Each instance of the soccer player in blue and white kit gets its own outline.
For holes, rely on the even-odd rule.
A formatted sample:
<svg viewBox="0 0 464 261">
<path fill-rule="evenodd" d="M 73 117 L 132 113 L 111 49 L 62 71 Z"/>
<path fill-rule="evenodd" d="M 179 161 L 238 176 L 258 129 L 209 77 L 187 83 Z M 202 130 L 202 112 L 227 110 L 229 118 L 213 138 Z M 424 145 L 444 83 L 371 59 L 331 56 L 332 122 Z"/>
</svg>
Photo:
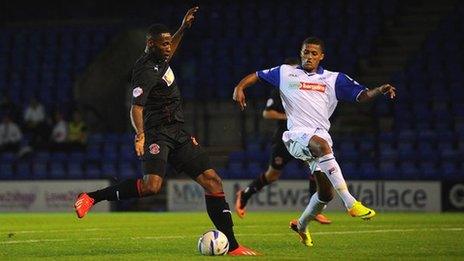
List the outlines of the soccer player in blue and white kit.
<svg viewBox="0 0 464 261">
<path fill-rule="evenodd" d="M 367 220 L 375 216 L 375 211 L 364 206 L 350 194 L 341 170 L 334 156 L 332 149 L 332 140 L 329 132 L 330 124 L 329 119 L 337 105 L 338 101 L 357 102 L 368 102 L 383 94 L 392 99 L 396 96 L 396 90 L 393 86 L 386 84 L 370 89 L 364 87 L 343 73 L 325 70 L 319 64 L 324 57 L 324 44 L 321 39 L 310 37 L 303 41 L 300 55 L 302 64 L 296 68 L 288 65 L 283 65 L 249 74 L 241 80 L 234 90 L 233 99 L 238 103 L 242 110 L 246 108 L 244 89 L 254 84 L 260 80 L 264 81 L 279 89 L 288 121 L 287 123 L 288 131 L 284 132 L 282 138 L 290 154 L 294 157 L 308 162 L 313 171 L 318 165 L 322 171 L 316 177 L 317 191 L 311 198 L 305 210 L 298 220 L 292 220 L 289 227 L 299 234 L 302 243 L 309 247 L 313 245 L 308 229 L 308 222 L 323 210 L 333 197 L 333 187 L 342 200 L 349 214 L 354 217 L 358 217 Z"/>
</svg>

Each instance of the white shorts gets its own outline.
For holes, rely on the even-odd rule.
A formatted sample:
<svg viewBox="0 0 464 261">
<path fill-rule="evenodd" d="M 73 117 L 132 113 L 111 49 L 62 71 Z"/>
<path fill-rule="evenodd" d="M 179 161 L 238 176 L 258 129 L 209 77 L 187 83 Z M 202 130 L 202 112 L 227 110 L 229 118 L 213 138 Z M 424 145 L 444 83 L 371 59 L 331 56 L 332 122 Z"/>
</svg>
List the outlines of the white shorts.
<svg viewBox="0 0 464 261">
<path fill-rule="evenodd" d="M 319 128 L 315 129 L 308 129 L 292 131 L 287 131 L 282 134 L 282 139 L 287 149 L 292 156 L 298 159 L 308 162 L 311 172 L 319 170 L 317 158 L 312 155 L 309 149 L 308 145 L 311 138 L 316 135 L 322 138 L 327 141 L 331 148 L 333 144 L 330 134 L 326 130 Z"/>
</svg>

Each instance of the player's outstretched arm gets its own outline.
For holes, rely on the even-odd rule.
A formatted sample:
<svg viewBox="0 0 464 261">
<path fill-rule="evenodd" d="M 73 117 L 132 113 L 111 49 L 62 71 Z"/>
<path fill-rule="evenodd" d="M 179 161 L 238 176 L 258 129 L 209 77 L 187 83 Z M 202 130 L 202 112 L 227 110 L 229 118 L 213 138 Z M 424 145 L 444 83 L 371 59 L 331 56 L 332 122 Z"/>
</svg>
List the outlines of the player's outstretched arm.
<svg viewBox="0 0 464 261">
<path fill-rule="evenodd" d="M 169 60 L 172 58 L 181 40 L 184 33 L 185 29 L 190 28 L 195 18 L 195 15 L 199 8 L 197 5 L 196 7 L 190 8 L 187 12 L 183 19 L 181 26 L 179 28 L 173 36 L 171 46 L 171 50 L 172 48 L 171 54 L 169 58 Z"/>
<path fill-rule="evenodd" d="M 246 98 L 243 90 L 254 84 L 258 81 L 258 77 L 256 73 L 252 73 L 243 78 L 235 88 L 233 94 L 233 100 L 237 102 L 241 109 L 242 110 L 244 110 L 246 106 Z"/>
<path fill-rule="evenodd" d="M 379 87 L 363 91 L 359 96 L 358 98 L 358 102 L 368 102 L 374 100 L 377 96 L 382 95 L 384 95 L 390 98 L 390 99 L 394 99 L 396 96 L 396 88 L 389 84 L 385 84 Z"/>
</svg>

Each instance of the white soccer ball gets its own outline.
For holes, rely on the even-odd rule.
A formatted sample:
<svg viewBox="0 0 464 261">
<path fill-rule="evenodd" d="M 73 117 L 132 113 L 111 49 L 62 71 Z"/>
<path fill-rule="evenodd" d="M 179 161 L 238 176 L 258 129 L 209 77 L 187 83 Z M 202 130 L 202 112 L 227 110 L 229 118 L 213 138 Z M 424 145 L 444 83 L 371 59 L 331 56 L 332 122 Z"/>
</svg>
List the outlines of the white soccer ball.
<svg viewBox="0 0 464 261">
<path fill-rule="evenodd" d="M 207 256 L 224 255 L 228 253 L 229 247 L 229 243 L 227 238 L 225 234 L 218 230 L 213 229 L 206 232 L 199 238 L 198 245 L 198 249 L 201 254 Z"/>
</svg>

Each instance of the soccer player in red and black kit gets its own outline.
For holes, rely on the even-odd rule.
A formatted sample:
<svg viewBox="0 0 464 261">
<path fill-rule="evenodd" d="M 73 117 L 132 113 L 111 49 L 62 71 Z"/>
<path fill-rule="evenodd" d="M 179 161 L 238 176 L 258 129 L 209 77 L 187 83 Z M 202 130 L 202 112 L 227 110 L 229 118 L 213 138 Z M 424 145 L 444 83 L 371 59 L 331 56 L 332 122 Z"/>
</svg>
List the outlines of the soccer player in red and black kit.
<svg viewBox="0 0 464 261">
<path fill-rule="evenodd" d="M 278 180 L 285 165 L 291 161 L 296 159 L 289 153 L 282 140 L 282 134 L 289 129 L 287 129 L 287 119 L 278 90 L 273 90 L 266 103 L 266 106 L 263 112 L 263 118 L 277 121 L 277 126 L 272 139 L 272 149 L 269 166 L 265 173 L 262 174 L 250 183 L 245 189 L 238 191 L 235 204 L 235 208 L 237 215 L 242 219 L 245 215 L 247 202 L 254 194 L 260 191 L 263 187 L 272 183 Z M 313 175 L 310 175 L 309 190 L 310 196 L 316 192 L 316 186 Z M 315 218 L 315 220 L 322 224 L 330 224 L 331 222 L 328 218 L 321 214 L 318 214 Z M 287 58 L 284 62 L 284 64 L 293 65 L 298 65 L 300 61 L 296 58 Z"/>
<path fill-rule="evenodd" d="M 162 185 L 167 163 L 171 165 L 179 172 L 184 172 L 204 188 L 207 211 L 210 218 L 218 230 L 222 231 L 227 237 L 229 241 L 229 255 L 259 255 L 256 251 L 247 248 L 238 244 L 233 231 L 233 223 L 231 213 L 223 191 L 222 182 L 216 171 L 212 169 L 209 158 L 205 151 L 189 133 L 184 130 L 184 120 L 182 108 L 182 101 L 174 74 L 169 65 L 169 61 L 175 52 L 185 30 L 190 27 L 199 8 L 195 7 L 188 10 L 178 31 L 172 37 L 167 27 L 161 24 L 154 24 L 148 30 L 146 37 L 146 50 L 134 65 L 132 77 L 133 99 L 130 113 L 132 124 L 136 132 L 135 141 L 135 152 L 142 159 L 143 179 L 130 179 L 109 187 L 89 193 L 81 193 L 75 203 L 74 207 L 79 218 L 84 217 L 93 205 L 103 200 L 113 201 L 150 196 L 158 193 Z"/>
</svg>

